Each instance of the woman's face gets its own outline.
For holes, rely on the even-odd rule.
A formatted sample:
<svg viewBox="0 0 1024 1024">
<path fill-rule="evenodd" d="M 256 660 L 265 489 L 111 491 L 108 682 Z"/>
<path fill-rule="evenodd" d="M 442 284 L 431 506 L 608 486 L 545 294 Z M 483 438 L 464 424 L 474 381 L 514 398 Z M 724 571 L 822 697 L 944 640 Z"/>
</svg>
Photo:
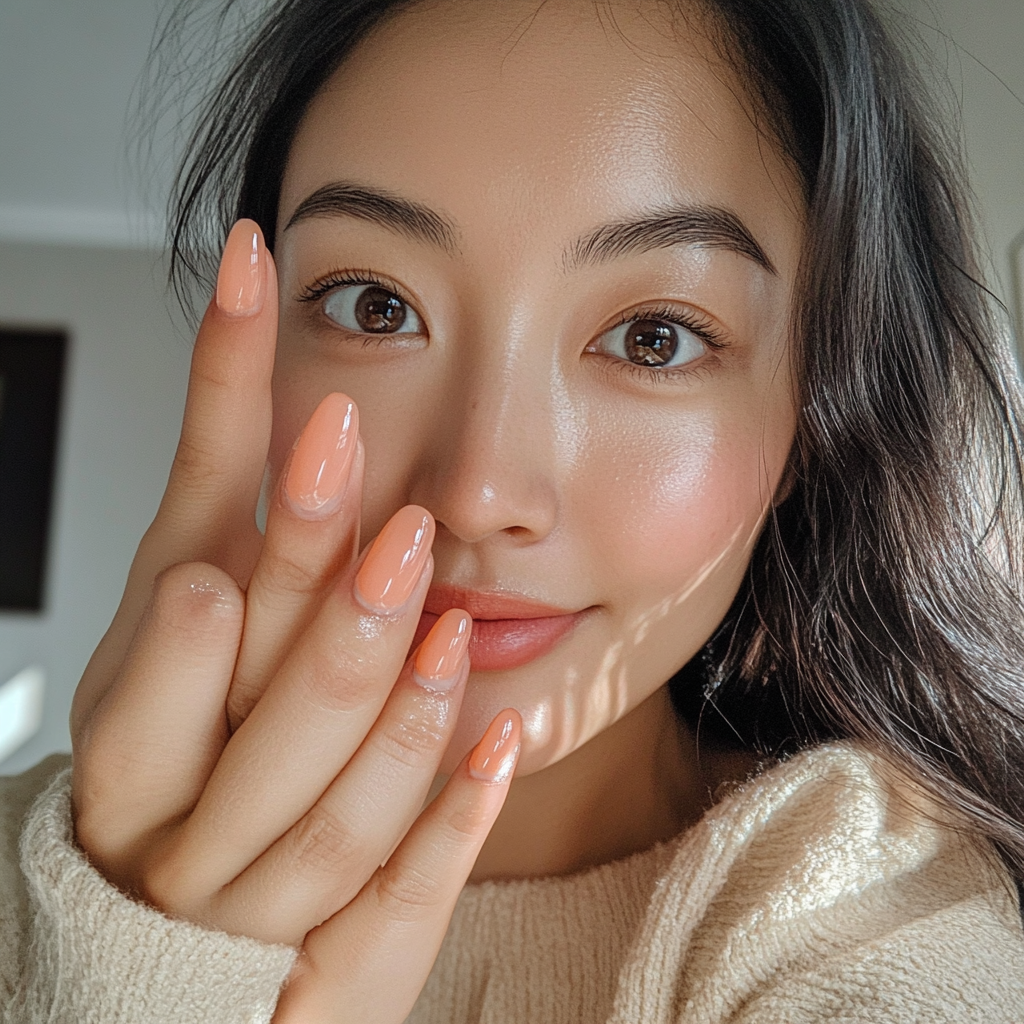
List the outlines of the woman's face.
<svg viewBox="0 0 1024 1024">
<path fill-rule="evenodd" d="M 711 635 L 738 589 L 760 526 L 779 489 L 795 428 L 794 388 L 788 355 L 790 304 L 801 240 L 801 209 L 796 179 L 772 142 L 759 133 L 739 82 L 692 26 L 652 5 L 566 0 L 444 0 L 405 12 L 367 38 L 315 98 L 296 134 L 281 194 L 276 253 L 282 284 L 272 467 L 277 473 L 306 419 L 326 393 L 343 390 L 359 404 L 367 470 L 362 526 L 368 540 L 402 504 L 420 503 L 436 516 L 435 571 L 427 613 L 463 606 L 477 617 L 473 667 L 449 767 L 503 707 L 517 707 L 524 719 L 523 771 L 536 771 L 582 745 L 654 693 Z"/>
</svg>

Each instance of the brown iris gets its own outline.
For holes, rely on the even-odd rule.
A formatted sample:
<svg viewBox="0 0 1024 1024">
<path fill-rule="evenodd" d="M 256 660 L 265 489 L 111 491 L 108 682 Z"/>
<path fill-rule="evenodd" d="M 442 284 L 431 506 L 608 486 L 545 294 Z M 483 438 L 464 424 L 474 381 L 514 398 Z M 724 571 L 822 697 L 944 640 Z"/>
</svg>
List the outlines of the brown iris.
<svg viewBox="0 0 1024 1024">
<path fill-rule="evenodd" d="M 673 326 L 663 321 L 645 320 L 633 321 L 626 325 L 625 340 L 625 353 L 628 359 L 636 364 L 650 366 L 662 366 L 669 362 L 676 353 L 678 346 L 678 334 Z"/>
<path fill-rule="evenodd" d="M 400 329 L 406 320 L 407 313 L 405 304 L 397 295 L 380 287 L 370 286 L 362 290 L 355 303 L 354 314 L 360 329 L 369 333 L 392 333 Z"/>
</svg>

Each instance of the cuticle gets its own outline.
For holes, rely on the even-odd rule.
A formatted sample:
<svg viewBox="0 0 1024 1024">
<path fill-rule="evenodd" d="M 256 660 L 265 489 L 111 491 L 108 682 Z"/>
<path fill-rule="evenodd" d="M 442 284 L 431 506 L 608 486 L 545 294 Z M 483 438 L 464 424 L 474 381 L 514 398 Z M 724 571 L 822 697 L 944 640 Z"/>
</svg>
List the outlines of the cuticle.
<svg viewBox="0 0 1024 1024">
<path fill-rule="evenodd" d="M 423 676 L 413 667 L 412 674 L 413 678 L 417 685 L 430 692 L 442 695 L 447 695 L 453 692 L 464 680 L 468 676 L 469 668 L 468 659 L 464 657 L 454 674 L 443 679 L 429 679 Z M 440 686 L 437 684 L 445 684 Z"/>
<path fill-rule="evenodd" d="M 304 508 L 295 504 L 288 496 L 284 484 L 287 476 L 283 476 L 280 491 L 280 498 L 283 505 L 295 516 L 306 521 L 321 521 L 336 513 L 342 506 L 348 487 L 348 483 L 338 494 L 314 509 Z"/>
</svg>

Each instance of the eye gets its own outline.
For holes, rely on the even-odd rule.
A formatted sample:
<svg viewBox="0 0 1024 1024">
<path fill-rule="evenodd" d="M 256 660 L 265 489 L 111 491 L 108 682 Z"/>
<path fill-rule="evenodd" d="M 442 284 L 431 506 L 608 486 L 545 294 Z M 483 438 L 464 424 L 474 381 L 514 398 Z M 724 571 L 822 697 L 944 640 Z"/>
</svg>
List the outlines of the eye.
<svg viewBox="0 0 1024 1024">
<path fill-rule="evenodd" d="M 588 349 L 625 360 L 637 366 L 670 369 L 680 367 L 701 357 L 708 349 L 694 331 L 672 320 L 649 317 L 640 317 L 623 322 L 600 335 Z"/>
<path fill-rule="evenodd" d="M 402 298 L 390 290 L 374 284 L 348 284 L 335 287 L 323 301 L 323 312 L 340 326 L 354 332 L 374 334 L 421 333 L 425 330 L 419 316 Z"/>
</svg>

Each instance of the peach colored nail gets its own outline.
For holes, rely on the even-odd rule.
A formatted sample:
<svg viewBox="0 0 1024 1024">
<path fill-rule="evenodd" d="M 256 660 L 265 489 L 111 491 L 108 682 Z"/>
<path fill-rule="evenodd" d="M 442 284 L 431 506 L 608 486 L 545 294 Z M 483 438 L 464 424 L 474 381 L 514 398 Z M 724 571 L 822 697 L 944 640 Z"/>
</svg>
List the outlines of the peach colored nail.
<svg viewBox="0 0 1024 1024">
<path fill-rule="evenodd" d="M 458 681 L 467 652 L 472 628 L 472 620 L 468 613 L 459 609 L 449 609 L 439 617 L 418 650 L 414 666 L 413 677 L 422 686 L 435 691 L 445 692 L 453 688 Z"/>
<path fill-rule="evenodd" d="M 355 594 L 364 606 L 375 612 L 389 614 L 396 612 L 409 600 L 418 584 L 429 555 L 435 529 L 433 517 L 421 506 L 409 505 L 399 510 L 388 522 L 374 541 L 356 577 Z"/>
<path fill-rule="evenodd" d="M 232 227 L 225 244 L 219 269 L 216 290 L 216 303 L 221 312 L 231 317 L 245 317 L 255 315 L 262 307 L 265 271 L 265 260 L 261 258 L 263 239 L 259 226 L 253 220 L 241 219 Z"/>
<path fill-rule="evenodd" d="M 323 518 L 337 508 L 345 491 L 353 461 L 358 433 L 358 413 L 354 402 L 344 394 L 334 393 L 324 398 L 311 417 L 298 440 L 289 465 L 283 491 L 286 501 L 298 515 L 307 518 Z"/>
<path fill-rule="evenodd" d="M 509 708 L 500 714 L 492 721 L 481 740 L 471 753 L 468 765 L 469 772 L 474 778 L 487 783 L 503 783 L 508 780 L 514 770 L 520 749 L 522 721 L 518 712 Z"/>
</svg>

